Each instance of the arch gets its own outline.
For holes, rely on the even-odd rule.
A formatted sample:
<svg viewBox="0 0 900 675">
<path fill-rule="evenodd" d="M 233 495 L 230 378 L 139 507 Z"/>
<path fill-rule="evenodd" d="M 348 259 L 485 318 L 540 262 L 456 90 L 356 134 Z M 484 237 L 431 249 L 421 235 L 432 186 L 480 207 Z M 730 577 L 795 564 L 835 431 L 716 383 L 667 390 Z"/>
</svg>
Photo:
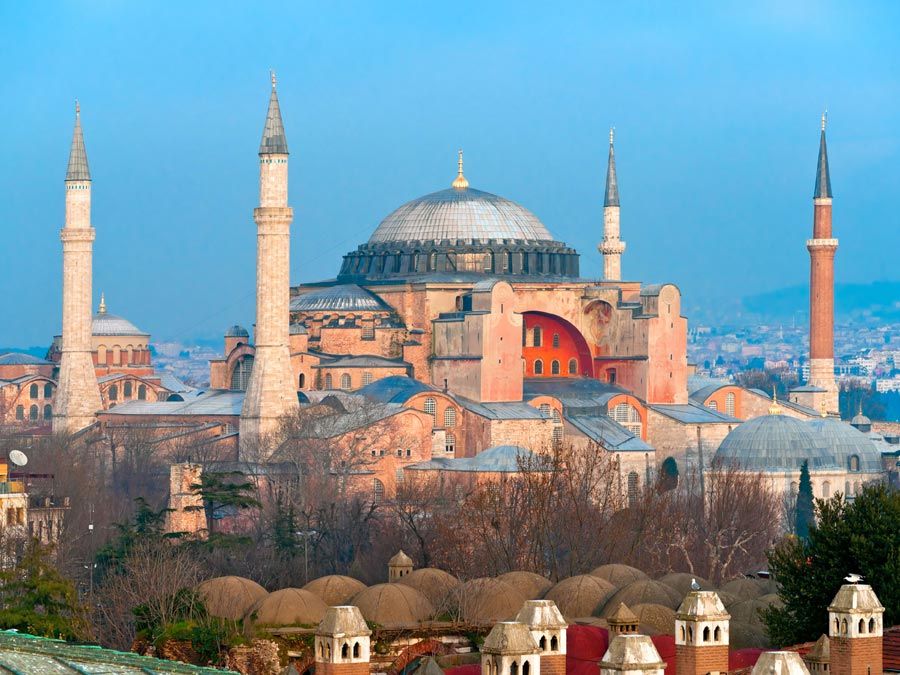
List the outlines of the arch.
<svg viewBox="0 0 900 675">
<path fill-rule="evenodd" d="M 568 364 L 572 358 L 576 364 L 574 369 L 570 367 L 563 374 L 561 366 L 556 375 L 593 377 L 594 373 L 593 359 L 590 348 L 585 338 L 576 326 L 561 316 L 540 311 L 524 311 L 523 322 L 526 332 L 531 338 L 531 344 L 526 344 L 523 348 L 523 356 L 527 364 L 533 364 L 538 357 L 546 364 L 552 359 L 558 359 L 560 364 Z M 538 374 L 526 369 L 526 377 Z"/>
<path fill-rule="evenodd" d="M 573 357 L 569 359 L 568 364 L 568 374 L 573 375 L 577 375 L 578 365 L 577 359 Z"/>
<path fill-rule="evenodd" d="M 686 632 L 685 627 L 683 624 L 680 628 L 681 638 L 682 641 L 686 641 Z"/>
<path fill-rule="evenodd" d="M 720 627 L 716 626 L 714 630 L 714 641 L 718 643 L 721 639 L 721 634 L 722 632 Z"/>
<path fill-rule="evenodd" d="M 562 424 L 562 419 L 561 414 L 559 410 L 553 407 L 551 414 L 552 420 L 554 424 Z"/>
<path fill-rule="evenodd" d="M 24 406 L 22 405 L 17 405 L 16 407 L 16 411 L 15 416 L 17 420 L 24 420 L 25 416 L 24 411 Z"/>
<path fill-rule="evenodd" d="M 341 375 L 341 390 L 347 390 L 351 389 L 351 376 L 347 373 Z"/>
<path fill-rule="evenodd" d="M 117 385 L 111 385 L 108 389 L 108 401 L 118 401 L 118 389 Z"/>
<path fill-rule="evenodd" d="M 49 404 L 45 404 L 43 408 L 43 419 L 48 420 L 52 418 L 52 406 Z"/>
<path fill-rule="evenodd" d="M 709 626 L 705 626 L 703 629 L 702 636 L 702 642 L 706 642 L 710 641 L 710 630 Z"/>
<path fill-rule="evenodd" d="M 533 366 L 533 371 L 535 375 L 543 375 L 543 361 L 540 359 L 535 359 Z"/>
<path fill-rule="evenodd" d="M 713 400 L 710 400 L 707 404 L 708 408 L 714 411 L 718 411 L 718 405 L 717 401 Z"/>
<path fill-rule="evenodd" d="M 551 375 L 560 375 L 560 364 L 559 360 L 554 359 L 551 363 Z"/>
<path fill-rule="evenodd" d="M 302 390 L 305 386 L 305 375 L 304 373 L 300 373 L 298 377 L 298 388 Z"/>
<path fill-rule="evenodd" d="M 848 461 L 848 467 L 850 471 L 855 472 L 860 471 L 860 460 L 859 456 L 854 454 L 849 456 Z"/>
<path fill-rule="evenodd" d="M 693 642 L 693 630 L 691 626 L 688 626 L 687 630 L 688 636 L 688 643 Z"/>
<path fill-rule="evenodd" d="M 846 618 L 845 618 L 841 620 L 840 631 L 841 635 L 846 635 L 848 632 L 848 624 Z"/>
<path fill-rule="evenodd" d="M 317 649 L 319 657 L 323 657 L 324 655 L 324 650 L 323 645 L 321 641 L 318 641 Z"/>
<path fill-rule="evenodd" d="M 868 631 L 869 633 L 873 633 L 876 631 L 877 625 L 876 621 L 874 617 L 873 617 L 869 619 L 868 626 Z"/>
<path fill-rule="evenodd" d="M 361 651 L 360 644 L 357 640 L 356 642 L 354 642 L 352 653 L 353 653 L 353 658 L 359 658 L 361 654 Z"/>
<path fill-rule="evenodd" d="M 331 659 L 331 654 L 332 652 L 330 643 L 326 643 L 325 646 L 325 653 L 326 659 Z"/>
<path fill-rule="evenodd" d="M 341 658 L 346 660 L 349 656 L 349 646 L 347 642 L 342 643 L 341 652 Z"/>
<path fill-rule="evenodd" d="M 542 635 L 539 641 L 539 647 L 541 651 L 547 651 L 547 641 L 546 636 Z"/>
<path fill-rule="evenodd" d="M 37 404 L 32 404 L 29 409 L 29 419 L 32 421 L 36 421 L 39 416 L 39 410 Z"/>
<path fill-rule="evenodd" d="M 383 501 L 385 489 L 384 483 L 377 478 L 373 479 L 373 500 L 375 503 L 379 503 Z"/>
<path fill-rule="evenodd" d="M 518 675 L 519 671 L 518 661 L 512 661 L 511 665 L 510 663 L 509 675 Z"/>
<path fill-rule="evenodd" d="M 131 399 L 133 392 L 133 385 L 131 381 L 126 381 L 123 385 L 123 399 Z"/>
<path fill-rule="evenodd" d="M 858 622 L 858 631 L 861 635 L 865 633 L 866 623 L 864 619 L 860 618 Z"/>
<path fill-rule="evenodd" d="M 333 379 L 331 374 L 327 373 L 325 376 L 325 390 L 329 390 L 333 388 Z"/>
<path fill-rule="evenodd" d="M 834 622 L 834 633 L 836 636 L 839 632 L 840 626 L 839 619 L 835 617 Z"/>
<path fill-rule="evenodd" d="M 446 432 L 445 437 L 445 453 L 455 453 L 456 442 L 456 438 L 454 433 L 450 432 Z"/>
<path fill-rule="evenodd" d="M 425 413 L 430 415 L 434 418 L 436 414 L 436 401 L 433 397 L 429 397 L 425 399 L 423 407 Z"/>
<path fill-rule="evenodd" d="M 556 635 L 551 636 L 550 646 L 551 651 L 557 651 L 558 647 L 558 639 Z"/>
<path fill-rule="evenodd" d="M 494 272 L 494 257 L 493 252 L 489 251 L 483 255 L 483 272 Z"/>
<path fill-rule="evenodd" d="M 611 416 L 613 420 L 625 428 L 634 435 L 638 437 L 642 437 L 642 430 L 643 426 L 640 412 L 633 404 L 627 402 L 621 402 L 614 406 Z"/>
<path fill-rule="evenodd" d="M 230 381 L 230 389 L 236 391 L 246 391 L 250 378 L 255 357 L 251 354 L 245 354 L 237 359 L 232 371 Z"/>
<path fill-rule="evenodd" d="M 523 662 L 522 667 L 522 675 L 530 675 L 530 663 L 526 658 Z"/>
<path fill-rule="evenodd" d="M 52 398 L 53 394 L 53 385 L 49 382 L 44 385 L 44 398 L 48 399 Z"/>
<path fill-rule="evenodd" d="M 29 397 L 32 399 L 39 399 L 39 387 L 37 383 L 32 383 L 29 388 Z"/>
</svg>

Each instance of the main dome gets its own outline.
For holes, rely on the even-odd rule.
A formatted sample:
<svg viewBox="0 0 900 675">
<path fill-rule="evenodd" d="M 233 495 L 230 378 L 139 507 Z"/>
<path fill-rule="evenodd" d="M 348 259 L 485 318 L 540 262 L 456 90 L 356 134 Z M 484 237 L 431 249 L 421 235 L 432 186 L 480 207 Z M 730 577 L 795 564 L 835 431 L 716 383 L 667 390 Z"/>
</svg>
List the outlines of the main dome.
<svg viewBox="0 0 900 675">
<path fill-rule="evenodd" d="M 461 188 L 452 187 L 414 199 L 402 205 L 384 218 L 369 239 L 369 244 L 381 244 L 389 242 L 442 241 L 478 241 L 501 240 L 526 241 L 555 241 L 546 227 L 533 213 L 516 203 L 499 196 L 471 188 Z"/>
</svg>

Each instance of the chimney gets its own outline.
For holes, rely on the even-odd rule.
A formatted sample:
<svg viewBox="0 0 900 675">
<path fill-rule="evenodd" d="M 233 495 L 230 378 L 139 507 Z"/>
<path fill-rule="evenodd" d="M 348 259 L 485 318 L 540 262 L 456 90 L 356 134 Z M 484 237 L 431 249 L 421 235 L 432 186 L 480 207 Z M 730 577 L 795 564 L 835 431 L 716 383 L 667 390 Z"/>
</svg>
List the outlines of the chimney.
<svg viewBox="0 0 900 675">
<path fill-rule="evenodd" d="M 539 649 L 527 625 L 517 622 L 498 622 L 492 629 L 486 638 L 481 650 L 481 667 L 482 675 L 540 675 L 541 662 Z"/>
<path fill-rule="evenodd" d="M 728 671 L 729 638 L 729 623 L 730 617 L 718 595 L 713 591 L 694 590 L 688 593 L 676 613 L 676 669 L 680 675 L 705 675 L 711 672 L 720 672 L 724 673 Z"/>
<path fill-rule="evenodd" d="M 651 639 L 646 635 L 629 634 L 615 636 L 612 640 L 600 663 L 601 675 L 664 675 L 665 665 Z"/>
<path fill-rule="evenodd" d="M 848 575 L 847 580 L 851 582 L 841 586 L 828 608 L 829 616 L 830 668 L 833 675 L 880 675 L 883 671 L 883 617 L 884 609 L 870 585 L 860 583 L 861 579 L 856 575 Z"/>
<path fill-rule="evenodd" d="M 316 631 L 315 638 L 315 667 L 316 675 L 369 675 L 370 647 L 370 631 L 359 609 L 354 606 L 339 606 L 328 608 Z"/>
<path fill-rule="evenodd" d="M 546 600 L 527 600 L 516 617 L 516 621 L 528 627 L 535 642 L 538 646 L 541 672 L 545 675 L 565 675 L 566 647 L 566 639 L 567 625 L 554 601 Z"/>
</svg>

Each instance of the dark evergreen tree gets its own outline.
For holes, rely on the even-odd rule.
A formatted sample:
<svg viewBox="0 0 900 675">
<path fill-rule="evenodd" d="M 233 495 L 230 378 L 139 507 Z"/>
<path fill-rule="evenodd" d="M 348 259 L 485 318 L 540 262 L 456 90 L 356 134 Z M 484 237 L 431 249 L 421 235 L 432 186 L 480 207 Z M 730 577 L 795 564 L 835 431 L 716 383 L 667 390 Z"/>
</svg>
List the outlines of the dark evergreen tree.
<svg viewBox="0 0 900 675">
<path fill-rule="evenodd" d="M 810 525 L 814 523 L 814 504 L 812 486 L 809 471 L 808 462 L 804 461 L 801 467 L 799 486 L 796 505 L 795 526 L 795 534 L 803 540 L 808 539 Z"/>
<path fill-rule="evenodd" d="M 194 509 L 202 508 L 205 512 L 210 535 L 209 543 L 220 541 L 227 544 L 224 537 L 215 531 L 215 522 L 224 515 L 229 513 L 233 514 L 246 509 L 260 507 L 260 502 L 253 496 L 254 484 L 246 479 L 243 473 L 236 471 L 230 472 L 210 472 L 202 474 L 200 483 L 192 484 L 191 489 L 195 491 L 202 497 L 203 503 L 202 507 L 187 507 Z"/>
</svg>

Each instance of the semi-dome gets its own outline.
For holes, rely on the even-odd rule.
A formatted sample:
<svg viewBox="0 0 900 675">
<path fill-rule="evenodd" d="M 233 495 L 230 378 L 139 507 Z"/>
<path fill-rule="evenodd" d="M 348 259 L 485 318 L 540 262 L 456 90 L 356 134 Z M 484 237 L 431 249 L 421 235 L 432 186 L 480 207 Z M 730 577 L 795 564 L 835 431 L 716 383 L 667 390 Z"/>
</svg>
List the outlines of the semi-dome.
<svg viewBox="0 0 900 675">
<path fill-rule="evenodd" d="M 391 311 L 390 307 L 377 296 L 355 284 L 343 284 L 311 290 L 296 296 L 291 300 L 290 311 L 311 313 L 318 312 L 366 312 Z"/>
<path fill-rule="evenodd" d="M 881 453 L 868 435 L 853 426 L 834 417 L 823 417 L 808 421 L 807 424 L 821 436 L 826 446 L 836 458 L 840 467 L 848 470 L 876 473 L 881 472 Z M 856 460 L 851 460 L 855 456 L 858 460 L 858 466 Z"/>
<path fill-rule="evenodd" d="M 431 193 L 407 202 L 384 218 L 369 239 L 369 243 L 456 240 L 468 241 L 479 240 L 502 240 L 553 241 L 553 237 L 544 225 L 533 213 L 516 203 L 496 195 L 467 187 L 463 189 L 451 188 Z"/>
<path fill-rule="evenodd" d="M 724 438 L 715 454 L 715 459 L 726 465 L 736 465 L 747 471 L 762 472 L 800 470 L 805 460 L 810 470 L 838 468 L 837 458 L 827 449 L 821 436 L 803 421 L 782 414 L 771 414 L 748 420 L 735 428 Z"/>
</svg>

